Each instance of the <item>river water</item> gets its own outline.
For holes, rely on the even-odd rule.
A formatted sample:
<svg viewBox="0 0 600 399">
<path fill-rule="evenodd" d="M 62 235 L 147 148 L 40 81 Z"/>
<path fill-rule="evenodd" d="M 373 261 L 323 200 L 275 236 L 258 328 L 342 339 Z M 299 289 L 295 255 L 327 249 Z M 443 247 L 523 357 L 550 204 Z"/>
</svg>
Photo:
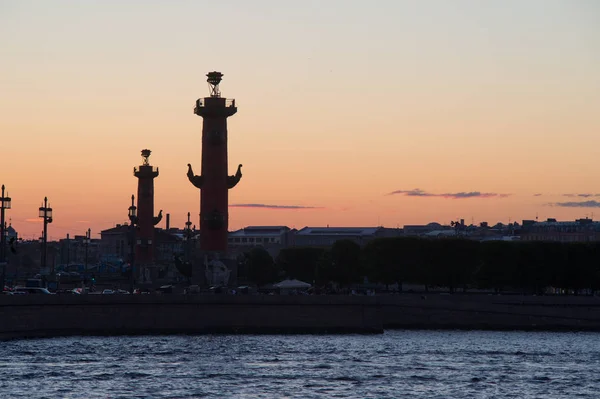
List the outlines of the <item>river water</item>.
<svg viewBox="0 0 600 399">
<path fill-rule="evenodd" d="M 388 331 L 381 335 L 232 335 L 121 337 L 77 337 L 0 342 L 0 398 L 111 398 L 407 398 L 598 398 L 600 394 L 600 334 L 582 333 L 419 331 Z"/>
</svg>

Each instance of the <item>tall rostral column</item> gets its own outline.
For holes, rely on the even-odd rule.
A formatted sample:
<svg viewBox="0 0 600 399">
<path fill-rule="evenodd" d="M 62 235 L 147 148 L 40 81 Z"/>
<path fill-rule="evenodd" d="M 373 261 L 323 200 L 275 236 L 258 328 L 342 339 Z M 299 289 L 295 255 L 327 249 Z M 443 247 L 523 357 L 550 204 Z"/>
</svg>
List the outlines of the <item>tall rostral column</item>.
<svg viewBox="0 0 600 399">
<path fill-rule="evenodd" d="M 134 168 L 134 176 L 138 178 L 137 207 L 137 230 L 135 236 L 136 241 L 135 260 L 136 264 L 140 266 L 148 266 L 153 264 L 154 260 L 153 241 L 154 243 L 154 225 L 158 223 L 162 217 L 162 210 L 157 217 L 154 217 L 154 180 L 159 174 L 158 168 L 150 165 L 148 159 L 151 153 L 150 149 L 143 149 L 141 153 L 143 161 L 139 168 Z"/>
<path fill-rule="evenodd" d="M 227 251 L 228 235 L 228 190 L 234 187 L 239 181 L 241 177 L 241 163 L 238 167 L 235 175 L 228 176 L 227 123 L 227 118 L 233 115 L 237 112 L 234 99 L 228 99 L 221 97 L 219 87 L 223 74 L 219 72 L 211 72 L 206 75 L 210 91 L 210 96 L 196 101 L 194 113 L 203 118 L 201 176 L 194 175 L 191 164 L 188 164 L 188 178 L 195 187 L 201 189 L 200 212 L 200 250 L 211 259 L 215 257 L 224 259 Z"/>
</svg>

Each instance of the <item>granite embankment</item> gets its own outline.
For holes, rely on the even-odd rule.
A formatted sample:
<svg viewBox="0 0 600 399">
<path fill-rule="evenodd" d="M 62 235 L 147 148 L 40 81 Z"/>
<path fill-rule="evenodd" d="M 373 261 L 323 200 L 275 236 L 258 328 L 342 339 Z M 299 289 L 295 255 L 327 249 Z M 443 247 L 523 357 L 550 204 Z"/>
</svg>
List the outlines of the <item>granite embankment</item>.
<svg viewBox="0 0 600 399">
<path fill-rule="evenodd" d="M 380 333 L 386 328 L 419 329 L 484 329 L 503 330 L 600 331 L 600 297 L 533 296 L 461 294 L 450 295 L 430 294 L 402 294 L 374 296 L 278 296 L 182 295 L 109 295 L 55 296 L 40 295 L 0 297 L 0 339 L 70 335 L 175 334 L 230 333 Z"/>
<path fill-rule="evenodd" d="M 236 333 L 383 333 L 382 319 L 376 297 L 312 296 L 242 296 L 220 295 L 166 295 L 37 295 L 0 297 L 0 339 L 14 338 L 71 335 L 175 334 Z"/>
<path fill-rule="evenodd" d="M 401 294 L 403 295 L 385 296 L 378 297 L 384 328 L 425 329 L 535 330 L 550 331 L 600 331 L 600 296 L 534 296 L 512 295 L 464 294 L 448 295 L 444 294 Z"/>
</svg>

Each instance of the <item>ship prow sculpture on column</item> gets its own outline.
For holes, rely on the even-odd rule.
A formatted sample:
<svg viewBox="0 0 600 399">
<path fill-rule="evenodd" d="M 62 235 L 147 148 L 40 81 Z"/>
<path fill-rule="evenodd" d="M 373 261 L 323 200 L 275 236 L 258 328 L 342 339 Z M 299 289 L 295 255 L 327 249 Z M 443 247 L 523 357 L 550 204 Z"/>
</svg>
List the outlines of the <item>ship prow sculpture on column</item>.
<svg viewBox="0 0 600 399">
<path fill-rule="evenodd" d="M 188 164 L 187 176 L 194 187 L 200 189 L 200 257 L 195 258 L 204 260 L 203 264 L 193 265 L 192 280 L 194 284 L 204 283 L 208 285 L 227 285 L 230 281 L 231 270 L 236 264 L 235 260 L 228 252 L 228 190 L 234 187 L 240 182 L 242 175 L 240 163 L 234 175 L 228 175 L 228 154 L 227 145 L 228 139 L 227 118 L 235 114 L 237 109 L 234 99 L 228 99 L 221 97 L 219 86 L 223 76 L 221 72 L 210 72 L 206 75 L 210 93 L 209 97 L 198 99 L 193 113 L 203 118 L 201 171 L 200 175 L 195 175 L 191 164 Z"/>
</svg>

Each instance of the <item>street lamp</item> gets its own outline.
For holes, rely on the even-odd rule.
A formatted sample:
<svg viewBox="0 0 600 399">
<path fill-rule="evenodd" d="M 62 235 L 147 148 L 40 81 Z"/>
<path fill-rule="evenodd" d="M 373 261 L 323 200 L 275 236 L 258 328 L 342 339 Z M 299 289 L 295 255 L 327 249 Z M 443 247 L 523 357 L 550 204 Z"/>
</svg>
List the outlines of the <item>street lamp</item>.
<svg viewBox="0 0 600 399">
<path fill-rule="evenodd" d="M 2 274 L 0 280 L 0 288 L 4 290 L 6 267 L 6 255 L 5 251 L 6 241 L 6 235 L 5 214 L 5 210 L 11 208 L 11 198 L 7 196 L 5 198 L 5 187 L 3 184 L 1 188 L 0 207 L 0 215 L 1 213 L 0 222 L 0 263 L 2 266 Z"/>
<path fill-rule="evenodd" d="M 187 221 L 185 224 L 185 232 L 184 241 L 186 241 L 186 249 L 185 247 L 186 256 L 188 263 L 190 260 L 190 252 L 191 240 L 192 232 L 191 228 L 192 222 L 190 221 L 190 217 L 191 215 L 189 211 L 187 214 Z"/>
<path fill-rule="evenodd" d="M 191 267 L 191 253 L 192 241 L 193 231 L 195 231 L 195 225 L 193 229 L 191 228 L 192 223 L 190 220 L 191 215 L 189 211 L 187 214 L 187 222 L 185 223 L 184 236 L 183 238 L 184 244 L 185 260 L 186 258 L 185 264 Z M 190 277 L 187 277 L 188 284 L 191 284 Z"/>
<path fill-rule="evenodd" d="M 52 208 L 48 207 L 48 201 L 46 196 L 44 199 L 44 205 L 41 207 L 39 207 L 39 217 L 43 219 L 44 226 L 42 240 L 42 248 L 41 263 L 41 267 L 45 269 L 46 268 L 47 252 L 47 227 L 48 223 L 52 223 L 53 220 L 52 215 Z M 53 262 L 51 274 L 54 275 L 54 262 Z"/>
<path fill-rule="evenodd" d="M 84 240 L 85 248 L 85 275 L 87 279 L 88 271 L 88 247 L 90 243 L 91 237 L 91 230 L 89 227 L 86 233 L 86 236 Z"/>
<path fill-rule="evenodd" d="M 130 222 L 130 230 L 131 234 L 130 247 L 131 252 L 130 255 L 130 293 L 133 294 L 134 288 L 134 270 L 135 248 L 134 249 L 135 241 L 135 226 L 138 222 L 137 209 L 134 203 L 135 198 L 133 194 L 131 197 L 131 205 L 128 209 L 128 215 Z"/>
</svg>

